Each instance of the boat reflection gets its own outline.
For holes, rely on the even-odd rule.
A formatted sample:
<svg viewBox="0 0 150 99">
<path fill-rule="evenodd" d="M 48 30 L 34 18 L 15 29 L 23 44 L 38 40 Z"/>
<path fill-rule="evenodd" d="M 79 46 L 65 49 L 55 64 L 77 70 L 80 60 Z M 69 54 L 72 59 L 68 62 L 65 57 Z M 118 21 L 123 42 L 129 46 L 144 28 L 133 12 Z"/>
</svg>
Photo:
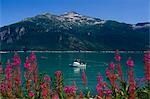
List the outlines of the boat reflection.
<svg viewBox="0 0 150 99">
<path fill-rule="evenodd" d="M 86 70 L 86 66 L 84 67 L 74 67 L 73 69 L 74 73 L 80 73 L 80 71 Z"/>
<path fill-rule="evenodd" d="M 78 73 L 76 74 L 80 73 L 80 68 L 73 68 L 74 73 Z"/>
</svg>

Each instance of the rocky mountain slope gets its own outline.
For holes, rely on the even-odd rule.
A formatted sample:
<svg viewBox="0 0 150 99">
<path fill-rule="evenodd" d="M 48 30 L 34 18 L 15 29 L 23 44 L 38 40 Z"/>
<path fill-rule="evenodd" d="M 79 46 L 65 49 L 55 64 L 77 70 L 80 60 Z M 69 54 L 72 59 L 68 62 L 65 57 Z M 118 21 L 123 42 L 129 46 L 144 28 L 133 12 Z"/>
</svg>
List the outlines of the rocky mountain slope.
<svg viewBox="0 0 150 99">
<path fill-rule="evenodd" d="M 108 20 L 102 20 L 98 18 L 88 17 L 90 16 L 85 16 L 75 12 L 70 12 L 60 15 L 55 15 L 48 13 L 41 14 L 33 17 L 27 18 L 23 20 L 13 24 L 6 26 L 0 28 L 1 48 L 3 50 L 97 50 L 113 50 L 117 49 L 124 50 L 145 50 L 149 48 L 149 42 L 150 24 L 149 22 L 133 24 L 121 23 L 116 21 Z"/>
</svg>

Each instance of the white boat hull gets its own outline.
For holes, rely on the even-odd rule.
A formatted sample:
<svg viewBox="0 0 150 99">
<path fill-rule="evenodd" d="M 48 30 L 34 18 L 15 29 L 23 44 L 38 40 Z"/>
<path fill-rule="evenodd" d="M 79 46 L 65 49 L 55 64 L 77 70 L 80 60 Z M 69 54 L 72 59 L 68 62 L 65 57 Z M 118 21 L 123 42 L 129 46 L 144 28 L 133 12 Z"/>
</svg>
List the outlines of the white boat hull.
<svg viewBox="0 0 150 99">
<path fill-rule="evenodd" d="M 82 63 L 77 62 L 73 62 L 72 66 L 75 67 L 85 67 L 87 65 Z"/>
</svg>

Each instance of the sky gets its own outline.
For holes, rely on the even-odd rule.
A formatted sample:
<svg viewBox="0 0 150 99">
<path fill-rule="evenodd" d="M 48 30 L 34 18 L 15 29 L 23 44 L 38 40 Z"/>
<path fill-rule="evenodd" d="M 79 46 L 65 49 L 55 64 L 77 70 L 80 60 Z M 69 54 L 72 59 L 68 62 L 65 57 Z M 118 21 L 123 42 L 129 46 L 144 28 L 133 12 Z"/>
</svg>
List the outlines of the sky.
<svg viewBox="0 0 150 99">
<path fill-rule="evenodd" d="M 35 15 L 47 12 L 58 15 L 62 14 L 66 12 L 73 11 L 77 12 L 83 15 L 94 17 L 106 20 L 115 20 L 120 22 L 124 22 L 134 24 L 140 22 L 145 22 L 149 21 L 150 23 L 150 0 L 0 0 L 0 27 L 14 23 L 22 20 L 25 18 L 35 16 Z"/>
</svg>

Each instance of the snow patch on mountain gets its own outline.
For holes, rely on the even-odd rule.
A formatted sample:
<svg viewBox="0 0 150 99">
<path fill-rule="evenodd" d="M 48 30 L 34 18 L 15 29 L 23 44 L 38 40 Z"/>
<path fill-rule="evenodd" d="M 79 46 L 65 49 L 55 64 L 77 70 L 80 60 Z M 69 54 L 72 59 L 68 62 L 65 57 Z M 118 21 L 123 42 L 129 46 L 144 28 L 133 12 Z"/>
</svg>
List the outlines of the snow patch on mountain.
<svg viewBox="0 0 150 99">
<path fill-rule="evenodd" d="M 133 29 L 148 28 L 150 28 L 150 22 L 145 22 L 147 23 L 140 23 L 134 24 L 132 25 Z"/>
</svg>

